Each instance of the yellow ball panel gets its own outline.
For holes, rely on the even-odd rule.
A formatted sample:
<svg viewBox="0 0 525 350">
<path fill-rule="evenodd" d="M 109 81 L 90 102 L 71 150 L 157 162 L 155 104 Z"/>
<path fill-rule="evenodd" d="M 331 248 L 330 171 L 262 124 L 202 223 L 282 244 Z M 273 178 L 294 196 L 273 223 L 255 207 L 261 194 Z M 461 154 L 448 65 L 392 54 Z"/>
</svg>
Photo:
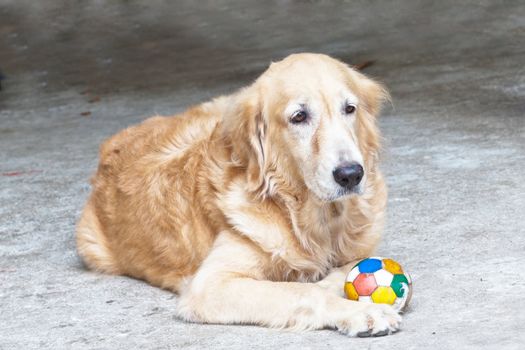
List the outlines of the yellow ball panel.
<svg viewBox="0 0 525 350">
<path fill-rule="evenodd" d="M 400 265 L 395 261 L 391 259 L 383 259 L 384 269 L 393 274 L 393 275 L 398 274 L 403 274 L 403 271 Z"/>
<path fill-rule="evenodd" d="M 346 282 L 344 288 L 345 293 L 348 299 L 353 300 L 358 300 L 359 296 L 352 282 Z"/>
<path fill-rule="evenodd" d="M 371 297 L 374 303 L 378 303 L 387 304 L 393 305 L 396 299 L 397 298 L 395 293 L 392 289 L 391 287 L 380 286 L 372 293 Z"/>
</svg>

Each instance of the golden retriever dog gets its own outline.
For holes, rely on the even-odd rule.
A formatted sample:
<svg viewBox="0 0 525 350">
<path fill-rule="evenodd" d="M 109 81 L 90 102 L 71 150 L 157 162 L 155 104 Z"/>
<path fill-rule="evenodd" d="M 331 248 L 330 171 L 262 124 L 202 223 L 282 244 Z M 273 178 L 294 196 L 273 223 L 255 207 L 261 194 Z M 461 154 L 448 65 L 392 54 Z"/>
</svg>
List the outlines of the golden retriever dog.
<svg viewBox="0 0 525 350">
<path fill-rule="evenodd" d="M 350 336 L 385 335 L 399 330 L 401 318 L 391 306 L 350 301 L 344 297 L 343 288 L 346 274 L 358 260 L 371 255 L 381 236 L 387 192 L 378 164 L 380 138 L 375 119 L 387 94 L 382 86 L 341 62 L 326 55 L 305 53 L 292 55 L 270 66 L 254 83 L 232 95 L 217 98 L 172 117 L 154 117 L 118 133 L 101 146 L 99 167 L 92 181 L 93 190 L 78 224 L 77 233 L 78 252 L 88 267 L 101 272 L 131 276 L 179 294 L 177 313 L 180 318 L 194 322 L 230 324 L 250 324 L 297 329 L 331 328 Z"/>
</svg>

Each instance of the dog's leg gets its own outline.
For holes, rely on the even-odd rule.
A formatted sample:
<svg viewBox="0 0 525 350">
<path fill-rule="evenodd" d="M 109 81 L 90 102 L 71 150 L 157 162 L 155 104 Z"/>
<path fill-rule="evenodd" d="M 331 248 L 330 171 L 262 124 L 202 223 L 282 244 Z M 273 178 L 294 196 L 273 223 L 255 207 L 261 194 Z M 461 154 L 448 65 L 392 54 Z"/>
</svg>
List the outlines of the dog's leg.
<svg viewBox="0 0 525 350">
<path fill-rule="evenodd" d="M 325 289 L 339 296 L 344 297 L 344 286 L 346 277 L 351 270 L 361 259 L 358 259 L 338 268 L 331 270 L 323 279 L 316 283 L 316 284 Z"/>
<path fill-rule="evenodd" d="M 349 336 L 384 335 L 398 330 L 401 318 L 390 306 L 355 302 L 340 297 L 314 283 L 276 282 L 265 280 L 264 267 L 266 258 L 247 242 L 229 233 L 221 233 L 212 251 L 194 277 L 181 292 L 178 308 L 178 313 L 181 318 L 191 321 L 210 323 L 237 324 L 255 324 L 273 327 L 288 327 L 298 329 L 312 329 L 333 328 Z"/>
</svg>

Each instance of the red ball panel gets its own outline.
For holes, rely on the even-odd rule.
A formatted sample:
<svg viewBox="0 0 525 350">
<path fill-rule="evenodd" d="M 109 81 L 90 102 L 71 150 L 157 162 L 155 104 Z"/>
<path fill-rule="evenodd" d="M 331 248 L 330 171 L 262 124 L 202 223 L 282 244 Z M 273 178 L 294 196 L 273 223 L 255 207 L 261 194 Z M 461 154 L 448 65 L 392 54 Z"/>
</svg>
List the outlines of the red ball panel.
<svg viewBox="0 0 525 350">
<path fill-rule="evenodd" d="M 360 296 L 368 296 L 372 294 L 377 287 L 377 284 L 375 279 L 373 273 L 360 273 L 356 278 L 353 283 L 355 287 L 355 288 Z"/>
</svg>

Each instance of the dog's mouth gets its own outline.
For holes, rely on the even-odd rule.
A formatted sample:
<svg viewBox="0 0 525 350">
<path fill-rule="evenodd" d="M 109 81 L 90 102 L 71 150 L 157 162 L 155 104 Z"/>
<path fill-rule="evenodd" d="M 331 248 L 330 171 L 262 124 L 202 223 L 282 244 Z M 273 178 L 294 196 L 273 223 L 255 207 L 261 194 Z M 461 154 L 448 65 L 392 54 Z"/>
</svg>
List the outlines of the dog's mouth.
<svg viewBox="0 0 525 350">
<path fill-rule="evenodd" d="M 338 188 L 333 194 L 326 196 L 320 196 L 314 193 L 315 196 L 320 202 L 327 203 L 335 202 L 347 199 L 353 196 L 358 196 L 364 194 L 364 186 L 360 185 L 356 186 L 351 189 L 342 188 Z"/>
<path fill-rule="evenodd" d="M 314 199 L 321 204 L 324 203 L 328 203 L 345 200 L 353 196 L 358 196 L 364 194 L 366 186 L 367 178 L 366 174 L 364 174 L 357 184 L 353 186 L 349 186 L 346 184 L 341 184 L 332 179 L 330 181 L 326 181 L 326 175 L 320 176 L 320 170 L 314 174 L 318 176 L 303 176 L 304 184 Z"/>
</svg>

